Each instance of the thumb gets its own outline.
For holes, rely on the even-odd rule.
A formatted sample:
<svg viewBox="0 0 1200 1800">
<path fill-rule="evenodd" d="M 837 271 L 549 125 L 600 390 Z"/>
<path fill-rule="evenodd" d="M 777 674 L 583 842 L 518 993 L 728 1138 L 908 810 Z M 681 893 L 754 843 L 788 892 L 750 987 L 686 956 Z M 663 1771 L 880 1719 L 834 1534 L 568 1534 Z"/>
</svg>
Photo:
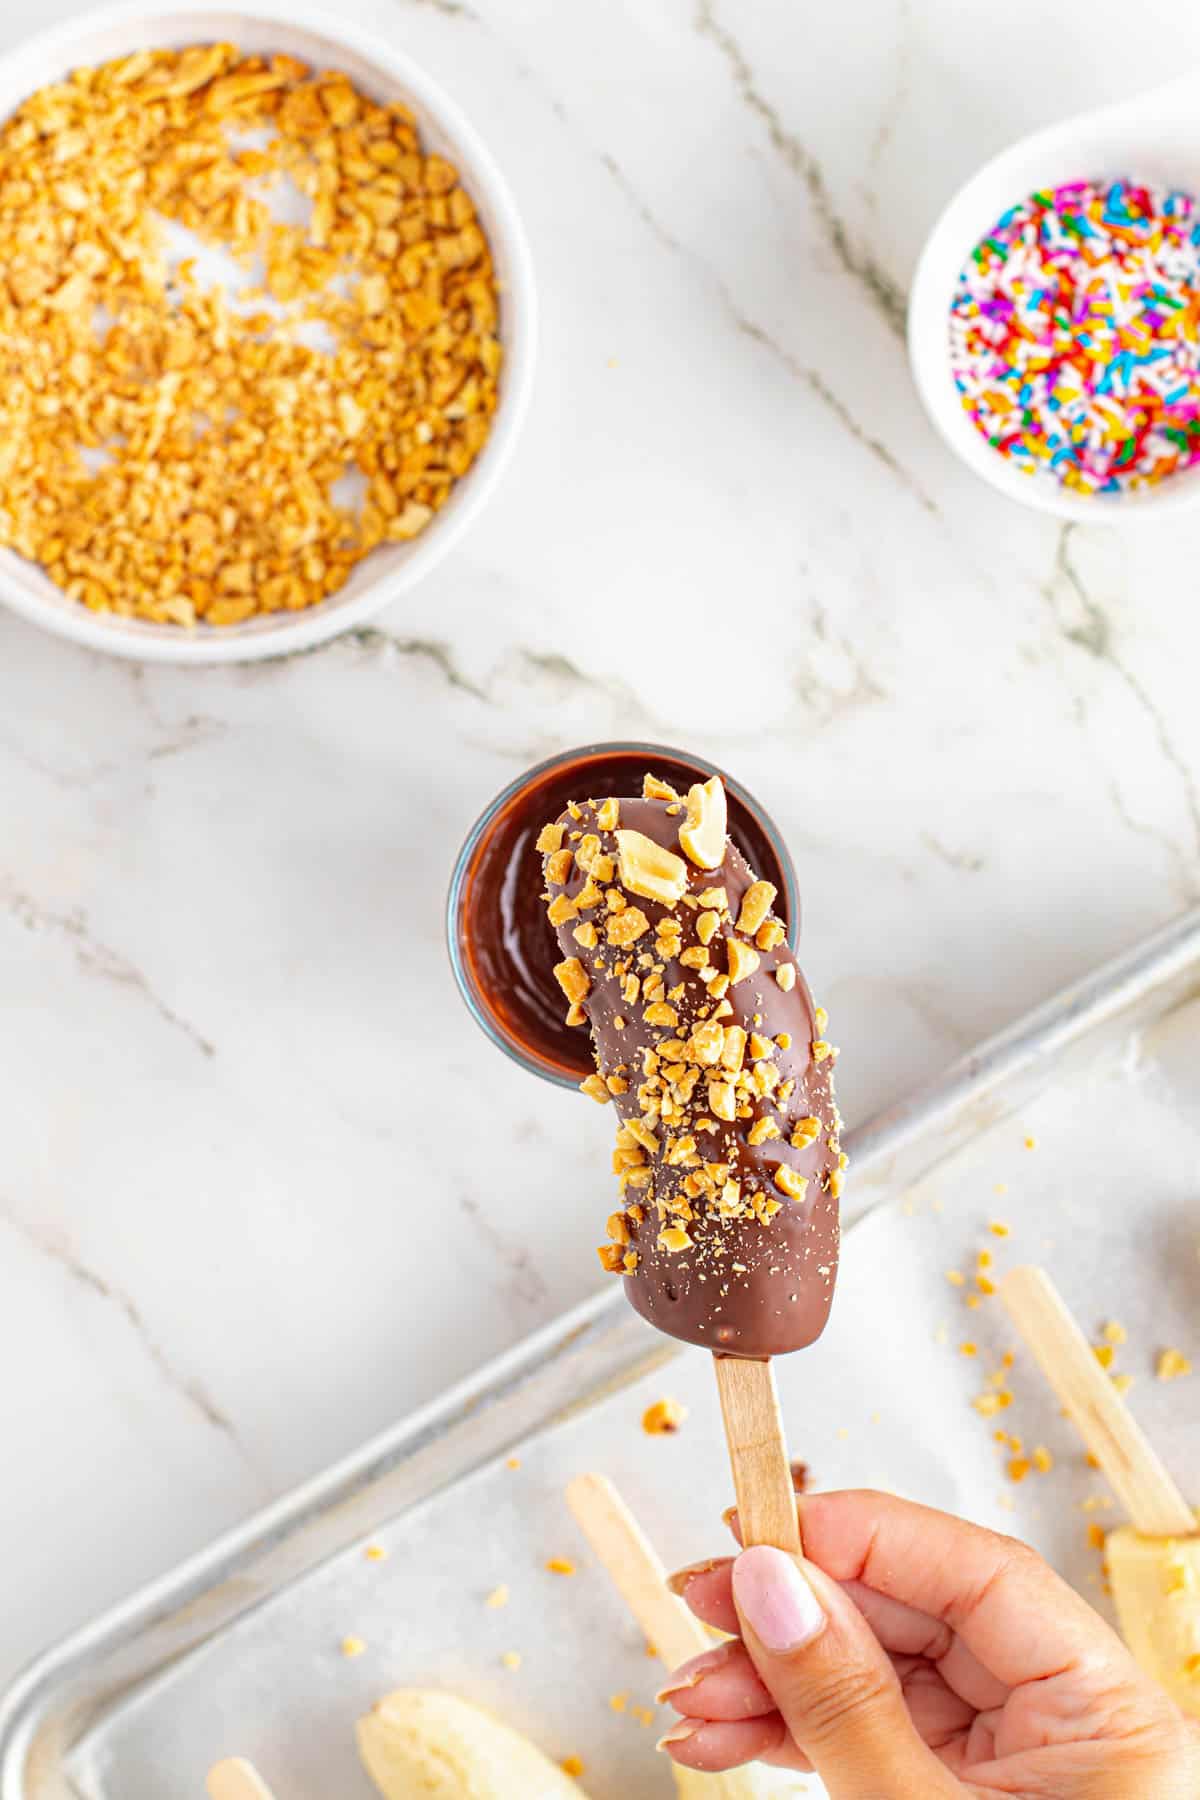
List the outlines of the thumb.
<svg viewBox="0 0 1200 1800">
<path fill-rule="evenodd" d="M 744 1551 L 733 1564 L 732 1587 L 746 1648 L 793 1738 L 827 1786 L 832 1800 L 938 1800 L 961 1793 L 961 1788 L 916 1733 L 891 1661 L 851 1601 L 817 1568 L 774 1548 L 757 1547 Z"/>
</svg>

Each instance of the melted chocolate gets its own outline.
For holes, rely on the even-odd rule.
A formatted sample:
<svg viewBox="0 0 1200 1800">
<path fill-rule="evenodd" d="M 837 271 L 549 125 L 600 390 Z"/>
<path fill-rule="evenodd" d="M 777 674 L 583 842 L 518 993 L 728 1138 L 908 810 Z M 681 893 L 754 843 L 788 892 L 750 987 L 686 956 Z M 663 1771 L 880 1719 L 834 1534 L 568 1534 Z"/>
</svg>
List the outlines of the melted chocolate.
<svg viewBox="0 0 1200 1800">
<path fill-rule="evenodd" d="M 670 1143 L 693 1129 L 690 1123 L 658 1126 L 649 1187 L 627 1190 L 625 1220 L 637 1262 L 625 1278 L 628 1299 L 651 1323 L 674 1336 L 720 1353 L 759 1358 L 804 1347 L 819 1337 L 827 1320 L 835 1284 L 839 1248 L 840 1122 L 833 1096 L 832 1055 L 817 1061 L 812 1046 L 819 1036 L 810 992 L 786 942 L 761 952 L 758 970 L 727 990 L 730 1012 L 719 1022 L 786 1043 L 771 1052 L 781 1085 L 793 1083 L 781 1104 L 777 1092 L 753 1096 L 748 1117 L 713 1122 L 705 1105 L 707 1070 L 698 1081 L 690 1114 L 708 1116 L 715 1129 L 696 1128 L 694 1136 L 702 1162 L 727 1166 L 742 1192 L 782 1203 L 772 1217 L 726 1216 L 709 1199 L 684 1200 L 689 1246 L 672 1251 L 660 1241 L 663 1228 L 677 1223 L 690 1169 L 669 1161 Z M 653 931 L 628 950 L 605 944 L 607 910 L 603 903 L 581 916 L 599 928 L 599 947 L 585 950 L 574 935 L 580 920 L 571 918 L 547 933 L 564 959 L 578 958 L 592 982 L 582 1005 L 590 1023 L 599 1074 L 629 1083 L 612 1097 L 621 1121 L 641 1121 L 646 1051 L 657 1053 L 663 1040 L 686 1040 L 694 1024 L 712 1016 L 713 1001 L 698 971 L 671 957 L 662 978 L 679 1022 L 667 1028 L 646 1023 L 644 999 L 631 1004 L 622 997 L 622 972 L 639 972 L 638 956 L 655 946 Z M 619 829 L 633 829 L 678 854 L 680 813 L 670 814 L 663 800 L 620 799 Z M 721 868 L 705 872 L 686 862 L 689 891 L 724 886 L 733 922 L 755 877 L 742 853 L 729 842 Z M 616 832 L 601 830 L 594 808 L 585 805 L 579 820 L 561 812 L 565 849 L 592 833 L 619 869 Z M 696 943 L 697 911 L 630 895 L 652 926 L 668 914 L 682 922 L 682 948 Z M 548 894 L 576 899 L 588 878 L 575 862 L 563 883 L 546 882 Z M 802 1198 L 784 1197 L 773 1176 L 781 1164 L 808 1179 Z M 816 1140 L 797 1148 L 789 1140 L 798 1121 L 810 1118 L 821 1125 Z M 781 1135 L 753 1146 L 748 1134 L 761 1118 L 773 1119 Z M 727 918 L 710 948 L 712 962 L 723 971 L 727 960 L 722 941 L 734 928 Z M 774 977 L 784 963 L 796 968 L 795 984 L 786 992 Z M 629 1203 L 643 1206 L 644 1219 L 630 1218 Z"/>
<path fill-rule="evenodd" d="M 665 750 L 612 751 L 601 748 L 537 773 L 500 808 L 481 839 L 466 876 L 458 926 L 462 959 L 478 998 L 500 1034 L 551 1074 L 583 1079 L 595 1066 L 588 1031 L 565 1025 L 563 998 L 552 969 L 560 957 L 544 917 L 542 863 L 533 846 L 540 828 L 576 796 L 639 791 L 647 768 L 683 791 L 712 772 Z M 728 792 L 730 835 L 751 863 L 780 889 L 781 906 L 786 907 L 786 883 L 765 827 L 736 794 Z"/>
</svg>

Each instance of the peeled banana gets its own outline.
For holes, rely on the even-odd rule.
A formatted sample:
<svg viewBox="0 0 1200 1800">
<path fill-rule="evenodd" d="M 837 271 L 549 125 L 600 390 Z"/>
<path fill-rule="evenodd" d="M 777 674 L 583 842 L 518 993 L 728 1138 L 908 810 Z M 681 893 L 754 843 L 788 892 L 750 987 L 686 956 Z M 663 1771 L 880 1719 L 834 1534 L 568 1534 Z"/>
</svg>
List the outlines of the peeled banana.
<svg viewBox="0 0 1200 1800">
<path fill-rule="evenodd" d="M 1151 1538 L 1126 1525 L 1110 1533 L 1106 1542 L 1107 1567 L 1122 1634 L 1138 1662 L 1170 1692 L 1182 1709 L 1200 1718 L 1200 1538 Z"/>
<path fill-rule="evenodd" d="M 385 1800 L 518 1800 L 582 1800 L 581 1786 L 518 1732 L 476 1706 L 452 1694 L 435 1690 L 398 1689 L 381 1700 L 357 1725 L 358 1747 L 365 1767 Z"/>
</svg>

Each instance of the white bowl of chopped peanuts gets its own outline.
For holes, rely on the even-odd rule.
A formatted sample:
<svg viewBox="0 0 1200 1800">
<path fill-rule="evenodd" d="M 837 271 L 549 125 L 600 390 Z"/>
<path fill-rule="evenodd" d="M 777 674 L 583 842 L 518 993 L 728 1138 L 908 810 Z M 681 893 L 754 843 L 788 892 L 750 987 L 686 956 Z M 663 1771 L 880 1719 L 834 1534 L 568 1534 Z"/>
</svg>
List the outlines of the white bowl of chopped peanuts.
<svg viewBox="0 0 1200 1800">
<path fill-rule="evenodd" d="M 105 9 L 26 41 L 0 62 L 0 599 L 30 621 L 96 650 L 144 661 L 223 662 L 266 658 L 311 647 L 365 621 L 439 562 L 487 500 L 511 454 L 528 401 L 536 339 L 536 297 L 525 234 L 505 182 L 474 130 L 435 85 L 390 44 L 289 0 L 255 0 L 250 9 L 211 5 L 134 4 Z"/>
</svg>

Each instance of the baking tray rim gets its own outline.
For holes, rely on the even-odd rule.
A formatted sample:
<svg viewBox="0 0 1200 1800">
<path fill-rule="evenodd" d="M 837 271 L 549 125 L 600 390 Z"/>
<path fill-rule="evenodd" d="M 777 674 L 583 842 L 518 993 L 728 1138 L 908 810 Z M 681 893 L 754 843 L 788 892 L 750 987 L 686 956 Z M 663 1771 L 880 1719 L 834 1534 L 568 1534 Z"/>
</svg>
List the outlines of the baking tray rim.
<svg viewBox="0 0 1200 1800">
<path fill-rule="evenodd" d="M 25 1800 L 23 1781 L 26 1753 L 57 1692 L 91 1660 L 114 1653 L 345 1502 L 467 1418 L 515 1391 L 551 1360 L 599 1335 L 626 1308 L 621 1286 L 614 1284 L 557 1316 L 484 1363 L 443 1392 L 242 1521 L 33 1658 L 0 1695 L 0 1800 Z M 1131 1008 L 1138 1001 L 1200 966 L 1200 906 L 1195 906 L 1073 982 L 954 1062 L 903 1100 L 848 1131 L 844 1141 L 859 1174 L 896 1158 L 906 1145 L 960 1114 L 971 1101 L 981 1099 Z M 849 1219 L 851 1225 L 883 1201 L 882 1193 Z"/>
</svg>

